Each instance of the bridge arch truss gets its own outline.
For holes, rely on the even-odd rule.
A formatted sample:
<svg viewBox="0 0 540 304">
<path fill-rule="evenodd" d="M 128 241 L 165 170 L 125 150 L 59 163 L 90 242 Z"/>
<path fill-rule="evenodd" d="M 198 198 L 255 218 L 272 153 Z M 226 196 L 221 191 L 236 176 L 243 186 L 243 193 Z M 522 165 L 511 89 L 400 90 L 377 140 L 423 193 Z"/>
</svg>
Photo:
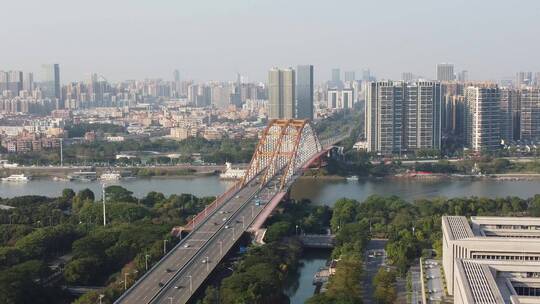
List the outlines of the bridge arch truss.
<svg viewBox="0 0 540 304">
<path fill-rule="evenodd" d="M 261 185 L 265 184 L 275 176 L 281 174 L 279 185 L 280 190 L 284 188 L 294 174 L 296 174 L 301 167 L 316 154 L 322 151 L 323 148 L 317 136 L 310 123 L 306 120 L 291 120 L 272 120 L 264 131 L 255 150 L 253 157 L 242 181 L 242 185 L 245 185 L 258 175 L 262 175 Z"/>
</svg>

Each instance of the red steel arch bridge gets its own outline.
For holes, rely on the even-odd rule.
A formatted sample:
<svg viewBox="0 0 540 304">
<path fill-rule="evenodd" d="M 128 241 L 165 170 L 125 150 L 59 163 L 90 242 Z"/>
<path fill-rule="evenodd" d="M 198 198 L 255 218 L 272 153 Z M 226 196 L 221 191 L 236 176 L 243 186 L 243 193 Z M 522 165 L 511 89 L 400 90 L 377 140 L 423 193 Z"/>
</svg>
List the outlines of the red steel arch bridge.
<svg viewBox="0 0 540 304">
<path fill-rule="evenodd" d="M 320 159 L 335 148 L 335 144 L 349 136 L 349 134 L 337 134 L 324 140 L 320 140 L 308 120 L 272 120 L 264 130 L 257 145 L 252 159 L 243 179 L 238 182 L 226 192 L 218 197 L 186 225 L 180 229 L 180 237 L 182 230 L 189 233 L 158 262 L 139 278 L 115 303 L 166 303 L 187 303 L 223 258 L 233 247 L 244 232 L 256 233 L 281 200 L 285 197 L 290 187 L 299 176 L 312 165 L 320 163 Z"/>
</svg>

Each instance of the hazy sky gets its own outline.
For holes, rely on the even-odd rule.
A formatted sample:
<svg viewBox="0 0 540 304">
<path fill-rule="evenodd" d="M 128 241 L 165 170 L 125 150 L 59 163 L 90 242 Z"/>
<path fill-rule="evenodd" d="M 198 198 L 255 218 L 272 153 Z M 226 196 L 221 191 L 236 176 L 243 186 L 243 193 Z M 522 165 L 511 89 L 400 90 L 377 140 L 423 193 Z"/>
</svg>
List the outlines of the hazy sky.
<svg viewBox="0 0 540 304">
<path fill-rule="evenodd" d="M 0 11 L 1 28 L 0 70 L 18 69 L 38 72 L 41 63 L 60 63 L 62 82 L 89 78 L 90 72 L 98 72 L 111 80 L 136 79 L 160 77 L 171 80 L 173 70 L 178 67 L 183 78 L 202 80 L 232 80 L 237 71 L 251 80 L 265 80 L 268 68 L 275 66 L 291 66 L 306 63 L 314 64 L 317 80 L 329 79 L 331 67 L 358 71 L 368 67 L 380 78 L 398 78 L 405 71 L 433 78 L 436 62 L 453 62 L 458 70 L 467 69 L 472 79 L 497 79 L 514 75 L 518 70 L 540 71 L 540 0 L 427 0 L 423 1 L 407 0 L 211 0 L 22 0 L 3 1 Z"/>
</svg>

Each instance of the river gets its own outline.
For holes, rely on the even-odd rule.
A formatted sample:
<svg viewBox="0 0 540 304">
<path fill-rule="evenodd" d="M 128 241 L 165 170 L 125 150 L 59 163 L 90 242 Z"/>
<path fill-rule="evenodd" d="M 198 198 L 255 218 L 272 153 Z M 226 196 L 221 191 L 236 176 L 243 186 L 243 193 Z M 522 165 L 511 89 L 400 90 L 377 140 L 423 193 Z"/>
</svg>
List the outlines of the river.
<svg viewBox="0 0 540 304">
<path fill-rule="evenodd" d="M 326 261 L 330 258 L 331 250 L 320 250 L 314 249 L 312 250 L 306 250 L 299 262 L 299 266 L 295 272 L 290 274 L 287 280 L 285 294 L 289 296 L 290 300 L 290 304 L 300 304 L 305 302 L 309 298 L 313 296 L 316 287 L 313 284 L 313 277 L 320 268 L 326 265 Z"/>
<path fill-rule="evenodd" d="M 304 178 L 297 181 L 291 189 L 291 196 L 296 199 L 307 198 L 318 204 L 332 205 L 338 198 L 347 197 L 362 200 L 373 194 L 386 195 L 396 195 L 408 200 L 441 196 L 448 197 L 481 196 L 494 198 L 498 197 L 515 196 L 527 198 L 539 193 L 540 180 L 503 181 L 492 179 L 479 179 L 471 180 L 467 179 L 423 180 L 401 179 L 365 180 L 355 181 Z M 167 195 L 173 194 L 190 193 L 200 196 L 214 196 L 224 192 L 228 188 L 232 186 L 234 182 L 221 180 L 216 176 L 206 176 L 193 178 L 186 177 L 170 178 L 143 178 L 124 180 L 114 183 L 124 187 L 133 192 L 136 197 L 142 197 L 151 191 L 161 192 Z M 0 197 L 4 198 L 25 195 L 59 196 L 64 188 L 71 188 L 76 191 L 86 188 L 92 189 L 99 198 L 101 191 L 101 185 L 100 181 L 88 182 L 63 182 L 46 179 L 41 179 L 23 183 L 0 183 Z"/>
</svg>

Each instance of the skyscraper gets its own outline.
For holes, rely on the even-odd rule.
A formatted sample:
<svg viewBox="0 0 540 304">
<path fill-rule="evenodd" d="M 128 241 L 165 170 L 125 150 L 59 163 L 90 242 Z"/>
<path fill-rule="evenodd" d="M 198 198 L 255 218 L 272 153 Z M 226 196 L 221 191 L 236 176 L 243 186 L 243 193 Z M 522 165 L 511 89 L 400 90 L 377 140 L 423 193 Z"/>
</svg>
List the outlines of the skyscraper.
<svg viewBox="0 0 540 304">
<path fill-rule="evenodd" d="M 368 83 L 366 94 L 366 123 L 365 127 L 368 144 L 368 151 L 375 151 L 387 154 L 415 151 L 421 149 L 441 149 L 441 87 L 440 83 L 431 81 L 412 83 L 385 81 Z"/>
<path fill-rule="evenodd" d="M 8 73 L 8 77 L 7 90 L 12 91 L 10 92 L 14 95 L 12 96 L 18 96 L 19 92 L 22 90 L 23 82 L 23 72 L 21 71 L 9 71 Z"/>
<path fill-rule="evenodd" d="M 0 71 L 0 96 L 3 92 L 3 91 L 7 90 L 8 86 L 8 73 L 3 71 Z"/>
<path fill-rule="evenodd" d="M 500 148 L 501 137 L 500 126 L 500 91 L 497 86 L 489 85 L 481 86 L 469 86 L 465 91 L 466 100 L 465 119 L 465 137 L 468 147 L 477 152 L 488 152 L 496 150 Z"/>
<path fill-rule="evenodd" d="M 301 119 L 313 119 L 313 98 L 314 88 L 313 84 L 314 76 L 314 70 L 313 65 L 297 65 L 296 78 L 297 76 L 296 85 L 296 96 L 297 100 L 296 109 L 296 118 Z"/>
<path fill-rule="evenodd" d="M 347 82 L 351 82 L 356 80 L 355 73 L 354 71 L 345 71 L 344 76 L 344 80 Z"/>
<path fill-rule="evenodd" d="M 441 64 L 437 64 L 436 68 L 437 80 L 440 81 L 453 81 L 455 80 L 454 69 L 454 65 L 449 63 L 439 63 Z"/>
<path fill-rule="evenodd" d="M 179 83 L 180 81 L 180 71 L 177 69 L 173 71 L 173 78 L 175 83 Z"/>
<path fill-rule="evenodd" d="M 40 86 L 43 98 L 56 99 L 61 100 L 60 79 L 60 73 L 59 64 L 43 64 L 41 68 Z"/>
<path fill-rule="evenodd" d="M 295 88 L 296 90 L 295 81 L 295 71 L 291 68 L 283 69 L 273 68 L 269 70 L 268 79 L 268 86 L 269 100 L 268 107 L 270 119 L 290 119 L 294 118 L 296 113 L 295 104 Z"/>
<path fill-rule="evenodd" d="M 331 72 L 331 79 L 332 83 L 337 84 L 341 82 L 340 71 L 340 69 L 338 68 L 333 68 Z"/>
</svg>

